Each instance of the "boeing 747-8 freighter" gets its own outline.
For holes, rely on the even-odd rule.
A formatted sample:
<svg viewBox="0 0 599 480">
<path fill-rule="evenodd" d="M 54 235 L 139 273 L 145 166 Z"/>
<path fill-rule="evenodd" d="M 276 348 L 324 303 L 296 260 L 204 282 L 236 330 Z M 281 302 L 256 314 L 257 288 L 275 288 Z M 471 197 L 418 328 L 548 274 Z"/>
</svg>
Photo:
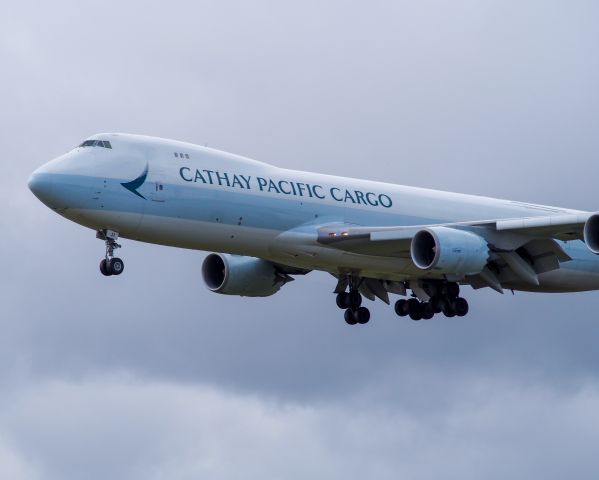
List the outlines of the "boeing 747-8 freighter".
<svg viewBox="0 0 599 480">
<path fill-rule="evenodd" d="M 111 133 L 94 135 L 69 152 L 40 167 L 30 177 L 29 188 L 44 204 L 68 219 L 96 231 L 96 236 L 105 242 L 105 255 L 99 266 L 103 276 L 121 275 L 125 262 L 114 255 L 119 237 L 163 245 L 216 252 L 206 256 L 201 270 L 206 286 L 215 293 L 246 296 L 270 296 L 296 276 L 315 270 L 328 272 L 335 277 L 336 304 L 344 311 L 347 324 L 367 323 L 371 315 L 361 300 L 377 298 L 389 304 L 389 293 L 402 297 L 394 303 L 397 315 L 426 320 L 441 312 L 448 317 L 466 315 L 469 303 L 460 295 L 460 286 L 469 285 L 475 289 L 487 287 L 501 293 L 506 289 L 540 292 L 567 292 L 599 289 L 599 213 L 589 212 L 284 169 L 247 158 L 183 142 L 136 135 Z"/>
</svg>

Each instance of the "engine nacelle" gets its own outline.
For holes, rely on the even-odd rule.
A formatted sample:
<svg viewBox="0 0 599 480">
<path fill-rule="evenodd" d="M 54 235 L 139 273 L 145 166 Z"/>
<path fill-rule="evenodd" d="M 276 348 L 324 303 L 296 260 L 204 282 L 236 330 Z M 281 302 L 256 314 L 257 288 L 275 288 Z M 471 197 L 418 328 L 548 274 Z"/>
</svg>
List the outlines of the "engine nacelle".
<svg viewBox="0 0 599 480">
<path fill-rule="evenodd" d="M 278 273 L 273 263 L 261 259 L 252 257 L 213 253 L 207 256 L 202 265 L 202 273 L 203 279 L 208 289 L 216 293 L 252 297 L 263 297 L 273 295 L 288 281 L 292 279 L 286 275 Z"/>
<path fill-rule="evenodd" d="M 583 235 L 584 241 L 591 252 L 595 254 L 599 254 L 599 213 L 595 213 L 589 217 L 585 223 L 584 228 Z"/>
<path fill-rule="evenodd" d="M 431 227 L 418 231 L 412 240 L 410 250 L 413 263 L 422 270 L 435 270 L 442 273 L 463 275 L 480 273 L 485 266 L 489 257 L 489 249 L 487 241 L 483 238 L 471 232 L 447 227 Z"/>
</svg>

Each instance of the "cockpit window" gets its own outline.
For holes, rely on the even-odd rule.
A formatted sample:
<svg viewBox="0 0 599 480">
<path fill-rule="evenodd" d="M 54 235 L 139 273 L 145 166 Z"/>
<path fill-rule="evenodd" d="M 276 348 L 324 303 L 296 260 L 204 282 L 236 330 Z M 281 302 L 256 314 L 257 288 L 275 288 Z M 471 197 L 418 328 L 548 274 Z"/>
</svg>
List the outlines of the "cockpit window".
<svg viewBox="0 0 599 480">
<path fill-rule="evenodd" d="M 112 147 L 109 141 L 103 140 L 87 140 L 78 146 L 81 147 L 89 147 L 98 146 L 100 147 L 112 149 Z"/>
</svg>

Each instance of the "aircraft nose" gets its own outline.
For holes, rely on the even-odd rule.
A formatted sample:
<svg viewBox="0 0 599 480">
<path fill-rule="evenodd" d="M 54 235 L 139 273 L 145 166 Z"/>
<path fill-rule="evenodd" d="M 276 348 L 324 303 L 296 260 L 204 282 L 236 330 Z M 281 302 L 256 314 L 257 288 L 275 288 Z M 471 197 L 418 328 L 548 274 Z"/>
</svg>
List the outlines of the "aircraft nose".
<svg viewBox="0 0 599 480">
<path fill-rule="evenodd" d="M 30 175 L 28 182 L 28 186 L 32 193 L 41 200 L 43 199 L 39 197 L 43 197 L 50 193 L 52 189 L 52 184 L 49 180 L 45 175 L 35 171 Z"/>
<path fill-rule="evenodd" d="M 28 186 L 32 193 L 42 202 L 46 205 L 52 208 L 55 206 L 55 183 L 49 174 L 39 172 L 37 170 L 30 175 L 28 182 Z"/>
</svg>

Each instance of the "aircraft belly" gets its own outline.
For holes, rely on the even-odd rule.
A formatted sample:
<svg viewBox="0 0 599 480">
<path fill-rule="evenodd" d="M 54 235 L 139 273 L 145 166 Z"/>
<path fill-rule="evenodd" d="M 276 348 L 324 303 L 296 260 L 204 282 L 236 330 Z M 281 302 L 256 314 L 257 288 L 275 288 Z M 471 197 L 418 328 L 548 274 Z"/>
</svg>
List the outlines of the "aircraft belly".
<svg viewBox="0 0 599 480">
<path fill-rule="evenodd" d="M 140 223 L 141 213 L 136 212 L 114 211 L 99 209 L 68 209 L 67 211 L 59 213 L 69 219 L 94 230 L 107 229 L 118 231 L 121 236 L 128 238 L 135 236 Z"/>
<path fill-rule="evenodd" d="M 599 273 L 588 269 L 583 269 L 567 268 L 563 266 L 559 269 L 539 274 L 539 285 L 537 286 L 521 282 L 503 282 L 502 287 L 519 291 L 551 293 L 579 292 L 595 290 L 599 290 Z"/>
<path fill-rule="evenodd" d="M 96 226 L 111 220 L 111 225 L 115 225 L 122 237 L 152 243 L 184 248 L 261 257 L 277 263 L 295 267 L 327 271 L 333 273 L 355 271 L 374 278 L 400 280 L 415 276 L 424 277 L 425 273 L 415 269 L 410 260 L 403 258 L 358 255 L 312 244 L 296 245 L 292 248 L 282 248 L 278 240 L 279 232 L 275 230 L 219 223 L 145 214 L 133 234 L 128 226 L 136 221 L 136 215 L 119 212 L 91 212 Z"/>
<path fill-rule="evenodd" d="M 584 291 L 595 290 L 599 289 L 599 273 L 586 270 L 571 269 L 563 267 L 561 269 L 545 273 L 539 277 L 541 285 L 540 284 L 541 291 L 554 292 L 563 292 Z"/>
<path fill-rule="evenodd" d="M 384 278 L 397 280 L 407 278 L 410 274 L 412 263 L 408 260 L 401 258 L 368 256 L 352 254 L 347 252 L 319 247 L 305 247 L 292 250 L 270 249 L 269 259 L 275 262 L 306 269 L 327 271 L 333 273 L 358 272 L 362 275 L 377 278 Z"/>
<path fill-rule="evenodd" d="M 402 258 L 391 258 L 357 255 L 331 249 L 314 246 L 287 251 L 271 247 L 277 244 L 276 239 L 279 232 L 266 229 L 214 223 L 167 217 L 145 215 L 137 235 L 135 239 L 153 243 L 200 250 L 260 257 L 278 263 L 294 267 L 332 272 L 357 271 L 367 272 L 372 278 L 404 279 L 412 267 L 410 261 Z"/>
<path fill-rule="evenodd" d="M 145 214 L 137 233 L 134 239 L 153 243 L 183 248 L 253 256 L 267 257 L 268 253 L 266 247 L 278 232 L 271 230 L 228 224 Z"/>
</svg>

